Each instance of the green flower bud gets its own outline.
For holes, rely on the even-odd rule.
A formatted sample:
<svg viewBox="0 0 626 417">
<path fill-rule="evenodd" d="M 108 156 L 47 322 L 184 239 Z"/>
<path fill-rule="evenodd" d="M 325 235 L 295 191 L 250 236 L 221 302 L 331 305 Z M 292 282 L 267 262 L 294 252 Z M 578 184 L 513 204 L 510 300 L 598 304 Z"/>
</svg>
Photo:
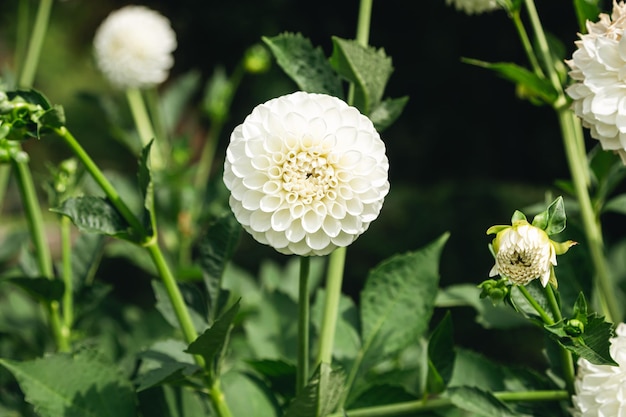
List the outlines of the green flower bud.
<svg viewBox="0 0 626 417">
<path fill-rule="evenodd" d="M 577 319 L 569 319 L 571 320 L 567 320 L 565 326 L 564 325 L 564 330 L 569 336 L 573 337 L 577 337 L 583 334 L 585 330 L 585 327 L 583 322 Z"/>
<path fill-rule="evenodd" d="M 244 67 L 247 72 L 254 74 L 266 72 L 270 68 L 271 64 L 271 57 L 269 52 L 263 45 L 259 44 L 255 44 L 246 51 L 244 57 Z"/>
</svg>

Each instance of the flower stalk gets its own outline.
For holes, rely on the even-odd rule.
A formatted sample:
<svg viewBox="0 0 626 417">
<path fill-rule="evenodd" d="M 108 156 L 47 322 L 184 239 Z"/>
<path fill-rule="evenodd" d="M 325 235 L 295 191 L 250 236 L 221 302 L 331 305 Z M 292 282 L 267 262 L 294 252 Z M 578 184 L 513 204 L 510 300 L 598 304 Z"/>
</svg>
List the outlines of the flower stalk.
<svg viewBox="0 0 626 417">
<path fill-rule="evenodd" d="M 310 257 L 301 255 L 300 260 L 299 285 L 298 316 L 298 348 L 297 365 L 296 388 L 297 395 L 302 392 L 308 381 L 309 369 L 309 333 L 310 311 L 310 297 L 309 286 L 310 264 Z"/>
<path fill-rule="evenodd" d="M 40 57 L 43 44 L 47 30 L 48 24 L 53 2 L 53 0 L 40 0 L 33 31 L 29 43 L 27 51 L 18 82 L 19 87 L 31 87 L 33 84 Z"/>
<path fill-rule="evenodd" d="M 73 325 L 74 318 L 73 297 L 73 285 L 72 256 L 71 227 L 71 220 L 66 216 L 61 216 L 60 219 L 61 243 L 62 257 L 62 277 L 64 284 L 64 292 L 62 302 L 63 330 L 69 332 Z"/>
<path fill-rule="evenodd" d="M 128 88 L 126 91 L 126 95 L 133 118 L 136 127 L 141 140 L 142 147 L 146 147 L 151 140 L 157 140 L 151 120 L 143 97 L 140 88 Z M 154 147 L 151 152 L 150 158 L 152 167 L 156 170 L 158 170 L 162 168 L 164 164 L 159 145 Z"/>
</svg>

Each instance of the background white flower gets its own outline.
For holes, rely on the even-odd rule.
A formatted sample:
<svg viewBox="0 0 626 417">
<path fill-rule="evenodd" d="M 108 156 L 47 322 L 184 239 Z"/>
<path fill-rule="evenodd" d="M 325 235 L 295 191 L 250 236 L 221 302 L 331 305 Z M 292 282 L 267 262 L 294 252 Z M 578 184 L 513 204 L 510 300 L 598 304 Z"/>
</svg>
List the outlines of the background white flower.
<svg viewBox="0 0 626 417">
<path fill-rule="evenodd" d="M 494 10 L 500 7 L 496 0 L 446 0 L 446 5 L 454 5 L 457 11 L 461 11 L 469 15 L 476 14 L 480 14 Z"/>
<path fill-rule="evenodd" d="M 619 366 L 601 365 L 595 365 L 584 359 L 578 361 L 577 377 L 575 383 L 575 394 L 572 398 L 575 409 L 573 413 L 574 417 L 626 417 L 626 323 L 620 323 L 616 330 L 616 337 L 611 340 L 610 352 L 613 359 L 617 362 Z"/>
<path fill-rule="evenodd" d="M 545 231 L 523 221 L 497 233 L 493 243 L 495 254 L 495 263 L 490 272 L 489 276 L 501 275 L 507 278 L 513 283 L 519 285 L 525 285 L 538 277 L 544 287 L 549 283 L 553 266 L 557 264 L 556 257 L 556 250 Z"/>
<path fill-rule="evenodd" d="M 142 6 L 126 6 L 111 13 L 103 22 L 97 30 L 94 40 L 94 48 L 96 64 L 102 72 L 114 86 L 124 89 L 136 87 L 140 88 L 158 84 L 165 81 L 174 62 L 172 54 L 177 45 L 176 36 L 167 18 L 155 11 Z"/>
<path fill-rule="evenodd" d="M 622 2 L 614 2 L 612 15 L 601 14 L 597 23 L 587 22 L 588 34 L 579 34 L 580 40 L 576 41 L 577 50 L 573 54 L 572 59 L 565 62 L 571 67 L 570 76 L 576 82 L 567 88 L 567 93 L 573 100 L 573 109 L 578 117 L 582 119 L 583 126 L 589 128 L 592 137 L 599 140 L 603 149 L 617 152 L 626 164 L 626 86 L 624 82 L 626 74 L 626 40 L 623 36 L 626 25 L 626 5 Z"/>
<path fill-rule="evenodd" d="M 336 97 L 320 94 L 297 92 L 270 100 L 254 108 L 251 114 L 231 134 L 224 167 L 224 182 L 231 192 L 230 205 L 238 221 L 259 242 L 270 245 L 282 254 L 313 255 L 326 255 L 336 248 L 349 245 L 368 228 L 371 222 L 377 218 L 389 189 L 388 174 L 388 160 L 385 153 L 385 146 L 370 120 L 357 110 Z"/>
</svg>

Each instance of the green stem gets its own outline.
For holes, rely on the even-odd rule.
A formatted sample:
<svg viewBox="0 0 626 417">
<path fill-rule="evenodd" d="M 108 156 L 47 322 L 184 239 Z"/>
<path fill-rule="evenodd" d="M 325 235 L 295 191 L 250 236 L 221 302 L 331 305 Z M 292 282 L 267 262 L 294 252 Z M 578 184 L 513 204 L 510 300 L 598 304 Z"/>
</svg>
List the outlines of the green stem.
<svg viewBox="0 0 626 417">
<path fill-rule="evenodd" d="M 347 249 L 344 247 L 335 250 L 330 256 L 326 285 L 326 296 L 320 333 L 320 344 L 317 363 L 332 363 L 332 355 L 335 331 L 338 314 L 342 285 L 345 260 Z"/>
<path fill-rule="evenodd" d="M 28 162 L 12 160 L 12 166 L 21 195 L 26 213 L 29 230 L 34 247 L 38 268 L 43 277 L 50 279 L 54 278 L 52 259 L 47 241 L 42 213 L 36 193 L 31 173 L 27 163 Z M 51 328 L 57 347 L 58 351 L 69 351 L 68 335 L 63 332 L 59 312 L 59 305 L 57 301 L 48 301 L 45 305 L 49 317 Z"/>
<path fill-rule="evenodd" d="M 73 301 L 73 273 L 71 259 L 72 261 L 71 226 L 71 221 L 69 217 L 65 216 L 61 216 L 60 220 L 61 236 L 62 258 L 62 276 L 65 287 L 64 290 L 62 305 L 63 323 L 64 330 L 67 331 L 69 338 L 69 333 L 73 325 L 74 316 Z"/>
<path fill-rule="evenodd" d="M 120 214 L 127 222 L 138 236 L 140 241 L 146 238 L 146 232 L 144 227 L 123 200 L 117 191 L 104 175 L 99 168 L 78 142 L 70 132 L 64 127 L 55 129 L 55 133 L 65 141 L 72 151 L 79 159 L 96 182 L 104 192 L 109 200 L 119 212 Z"/>
<path fill-rule="evenodd" d="M 39 4 L 32 35 L 29 44 L 26 56 L 18 82 L 19 87 L 29 88 L 33 85 L 34 79 L 47 29 L 52 6 L 54 0 L 41 0 Z"/>
<path fill-rule="evenodd" d="M 363 408 L 338 412 L 328 415 L 328 417 L 386 417 L 408 415 L 413 415 L 438 409 L 453 407 L 454 405 L 449 398 L 437 398 L 430 400 L 422 401 L 422 400 L 397 403 L 389 405 L 377 406 Z M 494 397 L 504 402 L 542 402 L 561 401 L 569 399 L 570 395 L 567 391 L 558 390 L 550 391 L 545 391 L 504 392 L 493 392 Z"/>
<path fill-rule="evenodd" d="M 515 10 L 510 14 L 519 37 L 525 51 L 528 59 L 532 67 L 535 74 L 543 78 L 545 77 L 542 70 L 538 60 L 536 56 L 527 32 L 521 19 L 519 10 Z"/>
<path fill-rule="evenodd" d="M 301 393 L 308 382 L 309 369 L 309 333 L 310 311 L 309 277 L 310 273 L 310 258 L 306 256 L 300 256 L 299 293 L 299 301 L 298 305 L 299 309 L 298 320 L 298 353 L 297 362 L 296 393 Z"/>
<path fill-rule="evenodd" d="M 148 112 L 140 89 L 136 88 L 130 88 L 126 90 L 126 95 L 134 122 L 136 127 L 143 147 L 147 146 L 151 140 L 157 140 L 151 120 Z M 150 159 L 153 169 L 158 170 L 164 167 L 163 159 L 160 150 L 160 144 L 152 148 Z"/>
<path fill-rule="evenodd" d="M 539 315 L 544 323 L 548 325 L 551 325 L 555 323 L 552 317 L 550 317 L 547 313 L 537 302 L 528 291 L 525 287 L 521 285 L 517 287 L 522 293 L 527 300 Z"/>
<path fill-rule="evenodd" d="M 221 390 L 220 385 L 217 380 L 209 389 L 209 393 L 213 406 L 219 417 L 232 417 L 232 414 L 225 399 L 223 392 Z"/>
<path fill-rule="evenodd" d="M 0 212 L 1 212 L 4 199 L 8 186 L 10 177 L 10 165 L 0 164 Z"/>
<path fill-rule="evenodd" d="M 570 394 L 574 394 L 574 389 L 575 373 L 573 357 L 570 351 L 559 345 L 562 368 L 567 390 Z M 545 292 L 550 307 L 554 317 L 557 322 L 562 320 L 561 310 L 555 294 L 551 284 L 548 284 L 545 288 Z"/>
<path fill-rule="evenodd" d="M 16 38 L 14 59 L 15 61 L 15 74 L 21 74 L 29 42 L 30 28 L 30 0 L 19 0 L 17 9 Z"/>
<path fill-rule="evenodd" d="M 369 42 L 369 37 L 371 22 L 371 16 L 373 0 L 361 0 L 360 2 L 356 34 L 356 41 L 363 46 L 367 46 Z M 354 100 L 355 87 L 352 83 L 349 85 L 348 96 L 348 104 L 352 104 Z"/>
</svg>

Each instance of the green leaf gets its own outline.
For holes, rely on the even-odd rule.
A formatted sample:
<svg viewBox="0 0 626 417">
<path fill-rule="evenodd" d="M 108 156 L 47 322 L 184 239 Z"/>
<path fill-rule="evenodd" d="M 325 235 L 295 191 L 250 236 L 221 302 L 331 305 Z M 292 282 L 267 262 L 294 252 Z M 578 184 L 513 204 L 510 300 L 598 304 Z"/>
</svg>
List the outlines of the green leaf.
<svg viewBox="0 0 626 417">
<path fill-rule="evenodd" d="M 553 104 L 558 97 L 558 94 L 548 80 L 539 77 L 534 73 L 513 63 L 507 63 L 503 62 L 497 63 L 490 63 L 474 59 L 464 58 L 462 61 L 469 64 L 492 70 L 505 79 L 511 81 L 525 90 L 525 94 L 532 99 L 537 98 L 544 103 L 549 104 Z"/>
<path fill-rule="evenodd" d="M 465 386 L 461 387 L 451 388 L 446 392 L 447 396 L 456 407 L 479 415 L 483 417 L 512 417 L 521 416 L 491 394 L 474 387 Z"/>
<path fill-rule="evenodd" d="M 309 382 L 302 392 L 294 400 L 289 406 L 284 417 L 305 417 L 324 416 L 334 411 L 342 394 L 345 377 L 342 371 L 332 369 L 330 365 L 322 362 L 315 371 Z"/>
<path fill-rule="evenodd" d="M 207 364 L 215 364 L 219 359 L 223 348 L 226 343 L 235 318 L 239 310 L 240 305 L 239 300 L 234 304 L 203 333 L 194 341 L 190 344 L 186 350 L 187 353 L 201 355 L 205 360 Z"/>
<path fill-rule="evenodd" d="M 602 211 L 608 212 L 612 212 L 620 214 L 626 215 L 626 194 L 621 194 L 614 197 L 605 204 Z"/>
<path fill-rule="evenodd" d="M 62 281 L 58 279 L 51 279 L 43 277 L 12 277 L 1 280 L 0 282 L 5 281 L 9 282 L 21 288 L 39 300 L 52 301 L 61 299 L 64 292 L 64 285 Z"/>
<path fill-rule="evenodd" d="M 202 293 L 194 286 L 180 284 L 178 285 L 186 304 L 194 326 L 198 332 L 204 331 L 208 327 L 207 317 L 208 315 L 206 303 Z M 176 328 L 180 328 L 180 324 L 164 285 L 160 281 L 152 280 L 151 282 L 157 303 L 155 307 L 161 314 L 169 324 Z"/>
<path fill-rule="evenodd" d="M 229 79 L 223 67 L 217 67 L 208 81 L 206 85 L 202 104 L 203 110 L 208 116 L 213 123 L 223 123 L 227 118 L 230 111 L 230 106 L 234 92 L 234 87 L 232 83 Z"/>
<path fill-rule="evenodd" d="M 558 234 L 564 230 L 566 226 L 566 217 L 563 198 L 560 196 L 552 202 L 545 211 L 539 213 L 533 218 L 532 225 L 544 230 L 549 235 Z"/>
<path fill-rule="evenodd" d="M 333 51 L 330 59 L 330 63 L 337 73 L 344 77 L 355 85 L 354 105 L 364 114 L 368 115 L 380 105 L 387 82 L 393 70 L 391 58 L 387 57 L 384 50 L 362 45 L 356 41 L 333 37 Z"/>
<path fill-rule="evenodd" d="M 397 255 L 383 262 L 370 272 L 361 295 L 361 314 L 363 349 L 380 349 L 380 353 L 384 356 L 395 353 L 417 340 L 426 330 L 433 310 L 439 282 L 439 262 L 442 249 L 449 236 L 448 232 L 420 250 L 402 255 Z"/>
<path fill-rule="evenodd" d="M 186 377 L 196 372 L 199 368 L 191 364 L 179 362 L 164 362 L 159 368 L 155 368 L 140 375 L 137 380 L 137 392 L 139 392 L 160 385 L 184 381 Z"/>
<path fill-rule="evenodd" d="M 429 371 L 428 379 L 432 384 L 430 388 L 431 393 L 437 393 L 443 391 L 451 379 L 454 366 L 455 357 L 454 346 L 453 331 L 451 315 L 448 311 L 445 316 L 432 333 L 428 345 Z"/>
<path fill-rule="evenodd" d="M 136 417 L 135 404 L 136 400 L 133 386 L 113 364 L 89 351 L 81 351 L 74 355 L 64 354 L 49 355 L 43 358 L 22 362 L 0 359 L 0 364 L 10 371 L 17 380 L 25 396 L 26 401 L 33 405 L 39 417 Z"/>
<path fill-rule="evenodd" d="M 196 389 L 185 386 L 161 385 L 152 389 L 144 390 L 138 393 L 139 405 L 139 411 L 138 416 L 161 417 L 186 417 L 209 416 L 213 415 L 209 405 L 205 394 L 201 393 Z"/>
<path fill-rule="evenodd" d="M 344 96 L 340 79 L 333 70 L 320 47 L 314 48 L 309 39 L 298 33 L 284 33 L 274 37 L 263 37 L 262 39 L 276 58 L 278 64 L 285 72 L 298 86 L 301 90 L 313 93 L 322 93 L 341 98 Z"/>
<path fill-rule="evenodd" d="M 594 22 L 598 20 L 598 17 L 602 10 L 599 5 L 600 0 L 573 0 L 573 3 L 576 14 L 580 32 L 582 33 L 586 33 L 586 21 L 588 20 Z"/>
<path fill-rule="evenodd" d="M 250 416 L 277 417 L 281 415 L 279 406 L 272 393 L 259 379 L 251 375 L 236 371 L 230 371 L 221 376 L 220 380 L 227 403 L 233 416 Z"/>
<path fill-rule="evenodd" d="M 161 99 L 162 115 L 167 132 L 171 134 L 174 133 L 181 120 L 181 116 L 185 114 L 186 107 L 192 100 L 200 85 L 201 79 L 200 71 L 196 70 L 191 70 L 178 77 L 168 84 L 161 95 Z"/>
<path fill-rule="evenodd" d="M 525 316 L 536 321 L 538 324 L 543 325 L 543 323 L 536 311 L 516 285 L 511 287 L 510 300 L 514 309 Z M 535 279 L 525 286 L 526 289 L 546 313 L 550 317 L 554 320 L 555 318 L 551 310 L 549 301 L 546 296 L 545 291 L 538 279 Z"/>
<path fill-rule="evenodd" d="M 376 107 L 372 109 L 369 115 L 370 120 L 372 121 L 377 131 L 382 132 L 394 123 L 401 114 L 409 99 L 409 96 L 393 99 L 386 99 L 380 102 Z"/>
<path fill-rule="evenodd" d="M 79 229 L 86 232 L 103 234 L 128 239 L 130 227 L 112 204 L 107 200 L 102 198 L 91 196 L 83 196 L 66 199 L 58 208 L 52 208 L 51 211 L 68 216 Z"/>
<path fill-rule="evenodd" d="M 209 226 L 198 247 L 198 262 L 202 271 L 204 282 L 207 290 L 210 315 L 209 319 L 211 319 L 219 313 L 219 297 L 223 275 L 226 267 L 233 255 L 238 244 L 241 232 L 241 227 L 230 210 L 227 213 L 218 218 Z"/>
<path fill-rule="evenodd" d="M 296 366 L 293 364 L 280 359 L 272 360 L 265 359 L 261 360 L 248 361 L 248 365 L 261 376 L 267 383 L 272 392 L 286 398 L 293 398 L 295 395 L 295 387 L 294 383 L 296 376 Z"/>
<path fill-rule="evenodd" d="M 154 209 L 154 193 L 150 167 L 149 166 L 150 153 L 154 140 L 151 140 L 142 150 L 139 160 L 138 177 L 138 183 L 141 194 L 143 198 L 143 221 L 147 236 L 152 236 L 156 227 L 156 221 Z"/>
<path fill-rule="evenodd" d="M 72 247 L 72 274 L 74 281 L 74 290 L 79 292 L 86 282 L 91 280 L 95 273 L 100 259 L 102 255 L 104 244 L 104 235 L 87 233 L 81 233 L 76 239 Z"/>
</svg>

